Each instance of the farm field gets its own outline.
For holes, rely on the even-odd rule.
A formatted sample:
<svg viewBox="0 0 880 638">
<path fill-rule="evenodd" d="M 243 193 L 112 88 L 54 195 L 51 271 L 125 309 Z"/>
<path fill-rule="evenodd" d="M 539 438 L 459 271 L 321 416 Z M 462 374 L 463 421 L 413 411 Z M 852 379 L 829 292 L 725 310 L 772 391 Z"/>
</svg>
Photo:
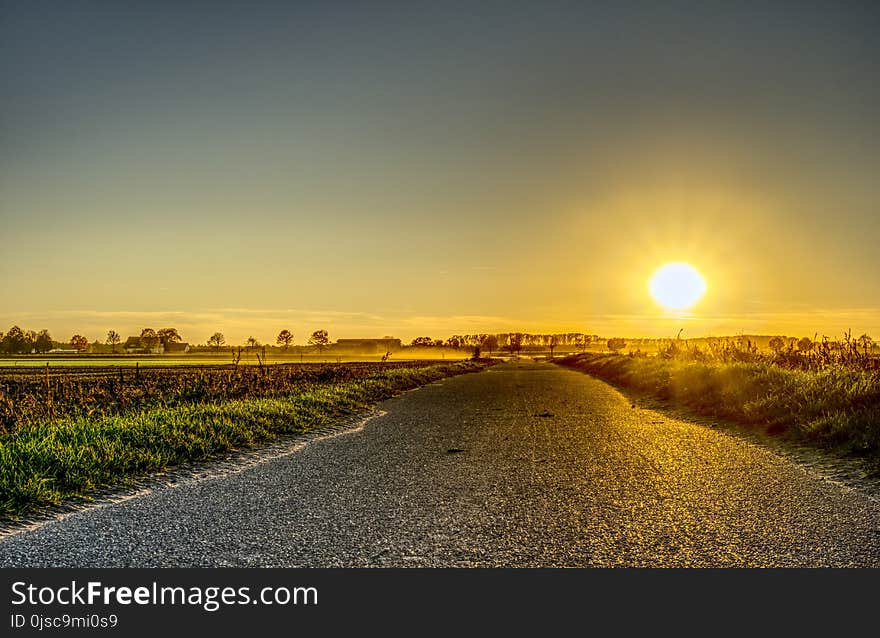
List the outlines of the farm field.
<svg viewBox="0 0 880 638">
<path fill-rule="evenodd" d="M 95 365 L 75 367 L 39 366 L 8 368 L 0 372 L 0 432 L 11 432 L 22 426 L 65 417 L 82 417 L 95 418 L 141 411 L 148 408 L 255 398 L 283 395 L 307 387 L 356 380 L 397 371 L 426 369 L 437 362 L 415 360 L 383 363 L 369 362 L 333 364 L 315 363 L 282 363 L 259 365 L 208 365 L 128 367 Z"/>
<path fill-rule="evenodd" d="M 49 505 L 57 505 L 70 498 L 87 496 L 96 489 L 130 482 L 136 478 L 184 462 L 198 461 L 222 453 L 253 446 L 286 434 L 300 434 L 348 415 L 361 412 L 376 402 L 404 391 L 445 377 L 484 369 L 491 360 L 453 362 L 419 361 L 387 363 L 297 364 L 246 366 L 150 367 L 143 370 L 108 366 L 58 369 L 33 367 L 9 370 L 0 375 L 0 518 Z"/>
<path fill-rule="evenodd" d="M 70 355 L 54 356 L 36 355 L 0 356 L 0 375 L 3 368 L 44 368 L 48 363 L 50 367 L 104 367 L 108 366 L 129 367 L 212 366 L 230 364 L 232 358 L 227 354 L 221 355 L 193 354 L 176 356 L 158 355 Z M 333 363 L 381 362 L 382 354 L 350 355 L 313 354 L 301 356 L 269 356 L 265 364 L 310 363 L 314 364 Z M 422 353 L 411 355 L 400 353 L 392 356 L 390 361 L 417 361 L 429 359 Z M 468 358 L 469 352 L 463 351 L 459 354 L 449 352 L 435 358 L 441 360 L 455 360 Z M 257 357 L 243 352 L 238 365 L 261 365 Z"/>
</svg>

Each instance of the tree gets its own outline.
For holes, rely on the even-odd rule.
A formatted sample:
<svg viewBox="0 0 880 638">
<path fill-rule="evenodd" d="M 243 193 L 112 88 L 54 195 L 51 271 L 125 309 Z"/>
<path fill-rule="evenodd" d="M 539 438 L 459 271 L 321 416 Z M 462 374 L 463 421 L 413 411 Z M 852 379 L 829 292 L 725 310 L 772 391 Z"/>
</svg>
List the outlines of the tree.
<svg viewBox="0 0 880 638">
<path fill-rule="evenodd" d="M 591 342 L 598 339 L 598 338 L 591 335 L 583 334 L 580 338 L 579 342 L 583 351 L 586 352 Z"/>
<path fill-rule="evenodd" d="M 410 346 L 417 347 L 432 347 L 434 344 L 434 340 L 430 337 L 418 337 L 413 339 Z"/>
<path fill-rule="evenodd" d="M 769 348 L 778 354 L 785 346 L 785 340 L 781 337 L 777 336 L 770 339 L 768 343 Z"/>
<path fill-rule="evenodd" d="M 3 338 L 2 345 L 3 352 L 11 354 L 17 354 L 27 352 L 27 340 L 25 335 L 21 328 L 17 325 L 10 328 L 9 330 Z"/>
<path fill-rule="evenodd" d="M 207 342 L 209 346 L 215 347 L 216 350 L 219 351 L 220 347 L 225 344 L 225 337 L 221 332 L 216 332 L 210 336 Z"/>
<path fill-rule="evenodd" d="M 509 336 L 508 342 L 504 347 L 508 350 L 513 354 L 517 354 L 522 350 L 523 333 L 514 333 Z"/>
<path fill-rule="evenodd" d="M 168 343 L 177 343 L 183 341 L 176 328 L 164 328 L 159 330 L 156 334 L 163 347 L 167 347 Z"/>
<path fill-rule="evenodd" d="M 797 347 L 800 352 L 808 352 L 814 348 L 814 344 L 813 340 L 808 337 L 805 337 L 800 339 L 797 343 Z"/>
<path fill-rule="evenodd" d="M 294 342 L 294 337 L 292 333 L 288 330 L 284 329 L 277 335 L 276 343 L 280 346 L 286 351 Z"/>
<path fill-rule="evenodd" d="M 116 352 L 116 346 L 121 342 L 121 338 L 119 334 L 114 330 L 109 330 L 107 334 L 107 344 L 111 346 L 113 354 Z"/>
<path fill-rule="evenodd" d="M 615 353 L 616 353 L 626 347 L 627 344 L 625 340 L 621 338 L 612 338 L 608 340 L 607 345 L 608 349 Z"/>
<path fill-rule="evenodd" d="M 317 348 L 321 353 L 324 348 L 328 346 L 329 340 L 328 332 L 325 330 L 315 330 L 308 340 L 308 344 Z"/>
<path fill-rule="evenodd" d="M 147 350 L 152 350 L 159 344 L 159 337 L 155 330 L 151 328 L 144 328 L 141 333 L 140 338 L 140 343 L 141 347 Z"/>
<path fill-rule="evenodd" d="M 857 339 L 857 343 L 866 351 L 872 350 L 874 343 L 873 339 L 867 334 L 863 334 Z"/>
<path fill-rule="evenodd" d="M 72 347 L 81 352 L 84 352 L 88 348 L 89 344 L 88 340 L 82 335 L 77 334 L 70 338 L 70 343 Z"/>
<path fill-rule="evenodd" d="M 252 349 L 260 346 L 259 342 L 255 337 L 251 336 L 249 336 L 246 342 L 246 345 L 248 349 Z"/>
<path fill-rule="evenodd" d="M 44 329 L 38 333 L 35 341 L 34 348 L 38 353 L 45 353 L 52 349 L 53 345 L 52 339 L 48 331 Z"/>
</svg>

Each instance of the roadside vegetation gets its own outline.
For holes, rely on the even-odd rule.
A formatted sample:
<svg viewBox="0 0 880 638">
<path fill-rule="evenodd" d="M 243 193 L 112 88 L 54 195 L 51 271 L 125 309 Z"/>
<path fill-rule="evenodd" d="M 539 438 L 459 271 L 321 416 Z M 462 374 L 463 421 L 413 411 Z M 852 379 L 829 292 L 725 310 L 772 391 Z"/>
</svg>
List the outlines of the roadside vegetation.
<svg viewBox="0 0 880 638">
<path fill-rule="evenodd" d="M 425 361 L 405 361 L 389 363 L 233 365 L 186 366 L 131 368 L 106 366 L 85 368 L 53 366 L 7 369 L 0 373 L 0 434 L 13 432 L 20 426 L 55 419 L 73 417 L 99 418 L 114 415 L 122 415 L 158 407 L 167 408 L 191 404 L 282 396 L 294 389 L 301 390 L 313 386 L 350 381 L 392 370 L 417 369 L 431 365 Z"/>
<path fill-rule="evenodd" d="M 759 350 L 747 339 L 718 339 L 699 346 L 681 340 L 667 341 L 652 355 L 636 352 L 625 354 L 580 354 L 559 359 L 557 363 L 581 370 L 614 383 L 690 409 L 700 414 L 732 420 L 823 448 L 832 448 L 868 457 L 876 472 L 880 467 L 880 360 L 873 352 L 873 344 L 864 339 L 853 339 L 848 335 L 840 341 L 806 339 L 772 342 L 769 350 Z"/>
<path fill-rule="evenodd" d="M 0 518 L 10 518 L 39 508 L 59 504 L 72 498 L 85 497 L 101 488 L 132 484 L 137 478 L 192 461 L 274 440 L 281 436 L 303 433 L 348 415 L 352 415 L 401 392 L 449 376 L 481 370 L 492 361 L 474 360 L 442 364 L 368 364 L 357 366 L 291 366 L 292 370 L 226 369 L 190 372 L 156 371 L 128 381 L 134 387 L 141 383 L 141 400 L 123 404 L 113 402 L 115 382 L 111 377 L 70 374 L 65 400 L 71 399 L 55 417 L 30 408 L 16 412 L 19 401 L 12 402 L 13 422 L 0 437 Z M 177 384 L 178 392 L 167 389 L 169 383 Z"/>
</svg>

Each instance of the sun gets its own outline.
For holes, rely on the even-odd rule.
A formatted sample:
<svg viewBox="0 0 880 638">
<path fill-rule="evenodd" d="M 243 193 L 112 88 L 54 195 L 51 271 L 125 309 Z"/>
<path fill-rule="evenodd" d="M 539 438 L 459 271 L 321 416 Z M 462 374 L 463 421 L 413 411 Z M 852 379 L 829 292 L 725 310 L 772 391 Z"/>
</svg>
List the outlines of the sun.
<svg viewBox="0 0 880 638">
<path fill-rule="evenodd" d="M 666 309 L 679 311 L 688 309 L 698 302 L 703 296 L 707 289 L 706 281 L 696 268 L 684 262 L 672 262 L 663 265 L 655 271 L 649 282 L 649 290 L 654 300 Z"/>
</svg>

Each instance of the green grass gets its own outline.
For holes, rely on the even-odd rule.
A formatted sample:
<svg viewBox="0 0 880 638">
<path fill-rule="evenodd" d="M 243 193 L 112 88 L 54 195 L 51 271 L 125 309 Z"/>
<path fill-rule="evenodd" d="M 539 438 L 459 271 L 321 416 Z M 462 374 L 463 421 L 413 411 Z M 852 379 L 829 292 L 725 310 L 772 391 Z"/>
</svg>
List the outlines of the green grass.
<svg viewBox="0 0 880 638">
<path fill-rule="evenodd" d="M 45 506 L 56 505 L 74 497 L 85 497 L 97 490 L 111 486 L 130 485 L 138 478 L 182 463 L 203 460 L 224 452 L 250 447 L 286 435 L 303 433 L 347 415 L 355 414 L 378 402 L 401 392 L 448 376 L 480 370 L 486 363 L 461 362 L 414 368 L 388 370 L 369 377 L 298 391 L 283 397 L 261 398 L 153 409 L 141 413 L 96 419 L 74 418 L 28 425 L 0 438 L 0 517 L 10 518 Z"/>
<path fill-rule="evenodd" d="M 880 373 L 832 365 L 819 371 L 792 370 L 764 363 L 727 363 L 668 360 L 657 357 L 634 357 L 619 355 L 587 355 L 563 358 L 558 363 L 579 369 L 624 387 L 636 390 L 690 409 L 700 414 L 719 417 L 762 428 L 772 434 L 780 434 L 824 448 L 833 447 L 880 460 Z"/>
</svg>

